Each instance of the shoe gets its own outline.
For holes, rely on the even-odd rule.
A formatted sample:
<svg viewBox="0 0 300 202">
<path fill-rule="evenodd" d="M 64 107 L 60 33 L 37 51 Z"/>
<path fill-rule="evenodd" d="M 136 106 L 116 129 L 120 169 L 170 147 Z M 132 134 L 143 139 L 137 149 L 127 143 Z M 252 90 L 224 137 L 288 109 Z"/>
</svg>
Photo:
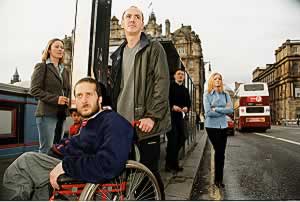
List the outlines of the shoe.
<svg viewBox="0 0 300 202">
<path fill-rule="evenodd" d="M 225 188 L 225 184 L 224 184 L 220 182 L 215 182 L 215 185 L 219 188 Z"/>
</svg>

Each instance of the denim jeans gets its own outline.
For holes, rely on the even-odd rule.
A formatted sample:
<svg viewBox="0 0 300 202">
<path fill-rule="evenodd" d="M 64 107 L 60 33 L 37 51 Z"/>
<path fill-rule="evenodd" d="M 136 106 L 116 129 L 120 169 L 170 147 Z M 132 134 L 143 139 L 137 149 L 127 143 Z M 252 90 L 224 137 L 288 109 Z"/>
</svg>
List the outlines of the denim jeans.
<svg viewBox="0 0 300 202">
<path fill-rule="evenodd" d="M 51 148 L 52 147 L 54 138 L 56 125 L 58 121 L 58 118 L 55 116 L 43 116 L 39 117 L 36 117 L 36 122 L 39 134 L 39 144 L 40 144 L 39 148 L 39 152 L 47 154 Z M 63 129 L 62 131 L 61 138 L 63 134 Z"/>
</svg>

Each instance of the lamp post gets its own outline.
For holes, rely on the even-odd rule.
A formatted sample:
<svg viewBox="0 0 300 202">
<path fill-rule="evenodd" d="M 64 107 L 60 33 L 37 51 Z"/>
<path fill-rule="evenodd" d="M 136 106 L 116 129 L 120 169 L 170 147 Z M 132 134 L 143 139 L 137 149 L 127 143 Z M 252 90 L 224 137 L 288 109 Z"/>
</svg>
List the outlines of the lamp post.
<svg viewBox="0 0 300 202">
<path fill-rule="evenodd" d="M 210 75 L 212 70 L 211 69 L 211 62 L 209 61 L 205 61 L 203 62 L 204 64 L 204 69 L 205 69 L 205 65 L 208 64 L 209 64 L 207 74 L 204 74 L 208 76 Z M 206 77 L 205 75 L 204 82 L 206 81 Z M 205 72 L 206 72 L 207 71 L 205 71 Z"/>
</svg>

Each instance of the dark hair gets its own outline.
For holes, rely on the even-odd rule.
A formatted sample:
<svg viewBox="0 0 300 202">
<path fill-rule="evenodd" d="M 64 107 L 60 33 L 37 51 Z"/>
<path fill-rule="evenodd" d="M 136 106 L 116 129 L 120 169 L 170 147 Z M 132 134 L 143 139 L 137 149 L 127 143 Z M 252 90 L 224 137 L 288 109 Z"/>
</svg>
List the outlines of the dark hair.
<svg viewBox="0 0 300 202">
<path fill-rule="evenodd" d="M 176 68 L 174 72 L 174 74 L 176 74 L 178 70 L 179 71 L 185 72 L 185 70 L 180 68 Z"/>
<path fill-rule="evenodd" d="M 76 96 L 75 91 L 76 87 L 78 84 L 86 82 L 87 83 L 95 84 L 97 95 L 100 96 L 102 95 L 100 86 L 99 84 L 94 78 L 90 77 L 85 77 L 81 79 L 77 81 L 77 82 L 74 87 L 74 96 Z"/>
<path fill-rule="evenodd" d="M 70 114 L 74 113 L 72 112 L 77 112 L 77 109 L 75 108 L 70 108 L 69 111 Z"/>
</svg>

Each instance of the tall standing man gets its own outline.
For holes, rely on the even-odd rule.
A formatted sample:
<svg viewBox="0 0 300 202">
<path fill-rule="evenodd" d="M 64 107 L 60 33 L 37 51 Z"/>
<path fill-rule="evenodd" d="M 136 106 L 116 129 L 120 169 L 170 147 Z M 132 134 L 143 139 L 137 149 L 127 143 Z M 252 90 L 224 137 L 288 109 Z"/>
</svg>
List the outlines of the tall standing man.
<svg viewBox="0 0 300 202">
<path fill-rule="evenodd" d="M 165 51 L 158 41 L 150 41 L 142 31 L 144 26 L 144 19 L 143 14 L 138 7 L 132 6 L 125 10 L 122 16 L 122 26 L 125 32 L 126 40 L 112 55 L 112 85 L 111 87 L 112 107 L 131 122 L 135 120 L 140 122 L 136 131 L 139 140 L 138 145 L 141 155 L 141 162 L 145 165 L 153 172 L 157 179 L 164 197 L 164 190 L 162 181 L 159 172 L 160 144 L 160 135 L 165 133 L 170 130 L 171 126 L 170 113 L 168 98 L 169 90 L 169 70 Z"/>
<path fill-rule="evenodd" d="M 167 144 L 166 167 L 165 166 L 166 171 L 183 171 L 183 168 L 179 166 L 178 154 L 180 149 L 184 144 L 185 140 L 184 122 L 183 115 L 188 112 L 191 105 L 191 102 L 188 90 L 184 85 L 185 76 L 185 72 L 181 69 L 177 69 L 174 75 L 175 81 L 171 83 L 170 88 L 169 97 L 171 112 L 172 130 L 167 133 L 168 142 Z"/>
</svg>

